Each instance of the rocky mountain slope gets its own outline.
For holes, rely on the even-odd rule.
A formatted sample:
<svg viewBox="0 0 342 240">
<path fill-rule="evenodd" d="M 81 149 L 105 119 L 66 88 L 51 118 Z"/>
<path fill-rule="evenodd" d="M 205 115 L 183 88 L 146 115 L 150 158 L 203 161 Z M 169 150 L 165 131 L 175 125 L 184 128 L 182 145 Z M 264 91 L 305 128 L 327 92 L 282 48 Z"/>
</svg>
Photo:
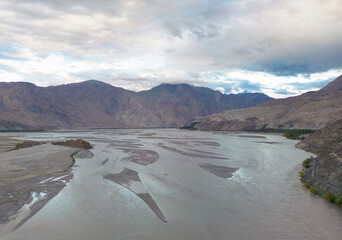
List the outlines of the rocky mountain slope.
<svg viewBox="0 0 342 240">
<path fill-rule="evenodd" d="M 342 118 L 342 76 L 341 76 L 320 90 L 312 92 L 305 93 L 299 96 L 282 99 L 274 99 L 263 103 L 257 106 L 243 109 L 228 111 L 218 114 L 211 115 L 207 117 L 194 119 L 193 122 L 201 122 L 195 125 L 195 128 L 202 130 L 252 130 L 264 128 L 297 129 L 320 129 L 331 124 L 338 119 Z"/>
<path fill-rule="evenodd" d="M 303 181 L 309 184 L 310 188 L 318 189 L 323 196 L 324 190 L 325 189 L 337 196 L 342 193 L 342 118 L 331 125 L 311 134 L 304 140 L 298 143 L 297 147 L 317 154 L 317 159 L 312 160 L 311 166 L 303 171 Z"/>
<path fill-rule="evenodd" d="M 0 83 L 0 129 L 48 129 L 93 128 L 138 127 L 172 127 L 182 125 L 196 116 L 203 116 L 229 109 L 253 106 L 270 99 L 270 98 L 263 94 L 224 95 L 219 92 L 204 88 L 199 88 L 184 84 L 175 85 L 165 84 L 147 91 L 137 93 L 94 80 L 84 82 L 50 87 L 38 87 L 30 83 Z"/>
<path fill-rule="evenodd" d="M 217 91 L 214 91 L 208 88 L 202 87 L 197 87 L 186 84 L 179 84 L 175 85 L 171 84 L 162 84 L 150 90 L 139 92 L 137 95 L 141 97 L 148 108 L 153 110 L 165 126 L 182 126 L 191 119 L 196 116 L 206 116 L 214 113 L 218 113 L 228 109 L 234 109 L 245 108 L 250 106 L 254 106 L 260 103 L 272 99 L 265 95 L 258 93 L 250 93 L 225 95 Z"/>
</svg>

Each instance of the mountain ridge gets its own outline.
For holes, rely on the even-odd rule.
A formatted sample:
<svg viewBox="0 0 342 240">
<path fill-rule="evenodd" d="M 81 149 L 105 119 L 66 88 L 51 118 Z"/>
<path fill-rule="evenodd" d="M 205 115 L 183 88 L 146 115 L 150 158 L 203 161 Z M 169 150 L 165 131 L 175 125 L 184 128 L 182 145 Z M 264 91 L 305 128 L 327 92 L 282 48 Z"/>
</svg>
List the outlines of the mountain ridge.
<svg viewBox="0 0 342 240">
<path fill-rule="evenodd" d="M 253 94 L 240 97 L 226 96 L 219 92 L 207 88 L 194 86 L 186 84 L 164 84 L 143 92 L 134 92 L 95 80 L 89 80 L 85 82 L 65 84 L 56 86 L 40 87 L 34 84 L 25 82 L 0 83 L 0 129 L 62 129 L 85 128 L 115 128 L 120 127 L 124 128 L 147 127 L 177 127 L 183 125 L 196 116 L 203 116 L 229 109 L 253 106 L 271 98 L 263 94 Z M 207 100 L 212 104 L 204 104 Z"/>
</svg>

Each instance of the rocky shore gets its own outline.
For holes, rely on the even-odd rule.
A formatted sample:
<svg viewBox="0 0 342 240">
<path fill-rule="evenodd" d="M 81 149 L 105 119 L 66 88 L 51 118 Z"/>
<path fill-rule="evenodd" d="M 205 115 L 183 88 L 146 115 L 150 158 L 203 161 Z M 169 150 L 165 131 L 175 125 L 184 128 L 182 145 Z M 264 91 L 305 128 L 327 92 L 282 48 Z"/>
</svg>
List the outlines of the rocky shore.
<svg viewBox="0 0 342 240">
<path fill-rule="evenodd" d="M 329 200 L 330 201 L 342 206 L 342 202 L 340 202 L 342 193 L 342 118 L 331 125 L 316 132 L 310 135 L 304 140 L 298 143 L 297 147 L 310 152 L 315 153 L 318 157 L 306 160 L 303 164 L 303 170 L 301 173 L 301 180 L 307 188 L 311 189 L 311 193 L 317 194 Z"/>
</svg>

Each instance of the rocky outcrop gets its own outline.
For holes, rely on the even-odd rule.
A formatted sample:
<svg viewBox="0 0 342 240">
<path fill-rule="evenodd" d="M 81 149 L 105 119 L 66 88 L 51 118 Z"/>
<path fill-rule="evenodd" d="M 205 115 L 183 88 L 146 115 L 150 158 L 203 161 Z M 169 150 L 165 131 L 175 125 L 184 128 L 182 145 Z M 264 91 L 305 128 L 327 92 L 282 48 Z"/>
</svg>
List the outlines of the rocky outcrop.
<svg viewBox="0 0 342 240">
<path fill-rule="evenodd" d="M 90 144 L 89 142 L 85 141 L 82 139 L 79 139 L 75 140 L 71 140 L 61 141 L 51 142 L 51 144 L 56 145 L 64 146 L 74 148 L 91 149 L 93 148 Z M 16 144 L 15 148 L 13 149 L 17 150 L 20 149 L 27 148 L 44 144 L 48 143 L 47 142 L 33 141 L 24 141 L 24 142 Z"/>
<path fill-rule="evenodd" d="M 81 139 L 76 139 L 78 140 L 69 140 L 56 142 L 52 142 L 53 145 L 59 145 L 68 147 L 77 148 L 90 149 L 94 148 L 90 145 L 90 143 Z"/>
<path fill-rule="evenodd" d="M 319 129 L 328 126 L 338 119 L 342 118 L 342 75 L 325 87 L 318 91 L 305 93 L 299 96 L 282 99 L 275 99 L 265 102 L 254 107 L 247 108 L 236 110 L 231 110 L 209 116 L 205 118 L 194 119 L 193 122 L 201 122 L 196 124 L 196 128 L 202 130 L 244 130 L 259 129 L 264 127 L 268 128 L 285 129 Z"/>
<path fill-rule="evenodd" d="M 201 130 L 208 131 L 214 131 L 219 130 L 223 131 L 228 130 L 251 130 L 260 129 L 264 127 L 265 126 L 265 122 L 257 117 L 253 117 L 245 116 L 238 119 L 227 119 L 220 115 L 212 115 L 214 116 L 210 116 L 203 121 L 199 123 L 200 124 L 196 127 Z"/>
<path fill-rule="evenodd" d="M 16 150 L 24 148 L 28 148 L 30 147 L 44 144 L 46 142 L 30 141 L 24 141 L 24 142 L 16 144 L 15 149 Z"/>
<path fill-rule="evenodd" d="M 0 83 L 0 129 L 8 129 L 12 130 L 53 129 L 94 128 L 129 128 L 152 127 L 174 127 L 181 126 L 196 116 L 204 116 L 230 109 L 254 106 L 271 98 L 263 94 L 251 93 L 232 95 L 225 95 L 211 89 L 196 87 L 186 84 L 164 84 L 147 91 L 137 93 L 94 80 L 85 82 L 47 87 L 38 87 L 33 84 L 20 82 L 16 83 Z"/>
</svg>

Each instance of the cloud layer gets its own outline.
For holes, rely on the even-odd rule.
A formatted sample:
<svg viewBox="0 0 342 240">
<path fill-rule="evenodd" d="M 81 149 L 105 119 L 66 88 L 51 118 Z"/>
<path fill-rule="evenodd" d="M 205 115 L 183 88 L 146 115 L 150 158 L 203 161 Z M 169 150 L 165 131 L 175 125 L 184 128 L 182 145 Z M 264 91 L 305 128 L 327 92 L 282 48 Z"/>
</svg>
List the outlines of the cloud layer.
<svg viewBox="0 0 342 240">
<path fill-rule="evenodd" d="M 86 0 L 78 1 L 56 0 L 0 0 L 0 81 L 30 81 L 42 86 L 96 79 L 134 90 L 143 90 L 165 82 L 185 82 L 219 89 L 224 92 L 261 91 L 275 97 L 282 97 L 318 89 L 342 73 L 342 7 L 341 0 L 215 0 L 191 0 L 187 1 L 143 0 L 136 1 L 118 0 L 109 1 L 103 0 L 94 1 Z"/>
</svg>

